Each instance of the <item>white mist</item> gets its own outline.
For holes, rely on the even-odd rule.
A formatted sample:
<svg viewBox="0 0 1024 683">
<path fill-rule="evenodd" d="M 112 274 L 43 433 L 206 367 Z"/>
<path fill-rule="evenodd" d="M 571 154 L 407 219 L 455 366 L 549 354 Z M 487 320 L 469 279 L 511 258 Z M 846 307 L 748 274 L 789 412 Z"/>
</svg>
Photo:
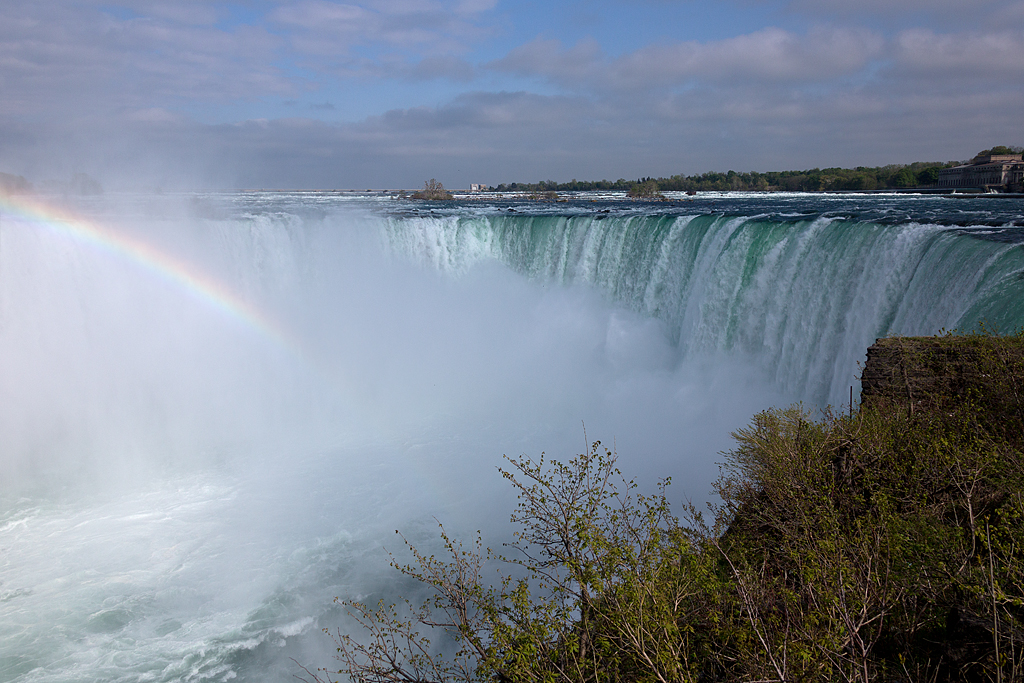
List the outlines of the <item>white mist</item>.
<svg viewBox="0 0 1024 683">
<path fill-rule="evenodd" d="M 705 500 L 730 431 L 746 423 L 752 412 L 789 399 L 772 390 L 745 358 L 722 355 L 682 363 L 662 323 L 613 305 L 592 288 L 538 285 L 487 258 L 453 274 L 387 252 L 382 219 L 361 210 L 326 208 L 306 213 L 257 195 L 235 209 L 218 200 L 149 198 L 146 204 L 92 206 L 90 217 L 111 235 L 143 240 L 176 263 L 201 271 L 288 331 L 284 344 L 160 276 L 152 265 L 97 248 L 60 229 L 4 218 L 0 224 L 0 548 L 0 679 L 14 681 L 271 680 L 295 672 L 289 656 L 319 660 L 331 650 L 318 629 L 339 619 L 329 599 L 397 591 L 381 544 L 393 547 L 395 527 L 424 539 L 432 537 L 433 514 L 457 531 L 480 528 L 500 544 L 513 500 L 495 471 L 503 453 L 569 457 L 595 438 L 618 448 L 622 469 L 646 487 L 672 475 L 674 500 Z"/>
</svg>

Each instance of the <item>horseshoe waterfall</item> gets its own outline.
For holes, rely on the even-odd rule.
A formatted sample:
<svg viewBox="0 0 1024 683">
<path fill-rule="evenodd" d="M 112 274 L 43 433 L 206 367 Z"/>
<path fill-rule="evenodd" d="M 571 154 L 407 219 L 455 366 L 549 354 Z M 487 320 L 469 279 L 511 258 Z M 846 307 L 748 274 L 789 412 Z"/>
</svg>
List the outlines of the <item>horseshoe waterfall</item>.
<svg viewBox="0 0 1024 683">
<path fill-rule="evenodd" d="M 440 519 L 453 534 L 476 530 L 500 545 L 514 501 L 495 470 L 505 454 L 565 458 L 598 438 L 619 453 L 621 467 L 646 490 L 671 475 L 674 500 L 704 503 L 731 433 L 769 405 L 845 405 L 868 346 L 879 336 L 976 329 L 1014 330 L 1024 323 L 1024 204 L 1021 200 L 890 195 L 708 194 L 650 203 L 585 193 L 560 203 L 485 195 L 445 202 L 414 201 L 380 193 L 251 192 L 35 198 L 0 202 L 0 681 L 277 681 L 329 663 L 334 644 L 321 631 L 348 623 L 333 598 L 394 599 L 411 589 L 390 570 L 388 551 L 401 552 L 394 530 L 428 546 Z"/>
</svg>

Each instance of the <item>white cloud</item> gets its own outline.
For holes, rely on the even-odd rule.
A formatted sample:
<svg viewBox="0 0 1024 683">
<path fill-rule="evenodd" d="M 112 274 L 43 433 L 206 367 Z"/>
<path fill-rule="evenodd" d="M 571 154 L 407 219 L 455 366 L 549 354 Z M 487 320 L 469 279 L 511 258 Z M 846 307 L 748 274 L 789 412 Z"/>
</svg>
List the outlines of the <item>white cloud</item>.
<svg viewBox="0 0 1024 683">
<path fill-rule="evenodd" d="M 271 7 L 272 23 L 257 14 L 243 20 L 232 18 L 228 8 L 196 0 L 118 0 L 69 3 L 58 0 L 5 0 L 0 6 L 0 114 L 42 118 L 75 116 L 80 120 L 110 116 L 122 110 L 172 109 L 186 107 L 193 112 L 213 106 L 235 106 L 268 98 L 294 99 L 302 93 L 353 75 L 377 79 L 470 81 L 476 73 L 472 64 L 459 55 L 486 31 L 478 19 L 493 8 L 493 0 L 376 0 L 349 4 L 314 0 Z"/>
<path fill-rule="evenodd" d="M 580 96 L 546 96 L 525 92 L 473 92 L 458 96 L 442 106 L 398 108 L 356 123 L 330 124 L 310 119 L 256 119 L 233 125 L 208 126 L 158 112 L 143 112 L 94 128 L 87 138 L 65 129 L 34 129 L 0 140 L 0 159 L 28 161 L 7 168 L 36 180 L 47 175 L 33 170 L 31 158 L 48 155 L 94 174 L 110 189 L 122 185 L 282 187 L 414 187 L 430 176 L 456 187 L 466 183 L 610 178 L 723 170 L 778 170 L 819 166 L 852 166 L 964 157 L 991 144 L 1021 144 L 1013 136 L 1024 101 L 1024 92 L 980 92 L 956 97 L 902 88 L 898 82 L 812 92 L 745 83 L 725 88 L 697 88 L 642 100 Z M 1 120 L 4 130 L 18 130 Z"/>
<path fill-rule="evenodd" d="M 336 33 L 354 33 L 371 22 L 375 14 L 358 5 L 342 4 L 318 0 L 304 2 L 280 7 L 271 13 L 271 18 L 279 23 L 311 30 L 319 30 Z"/>
<path fill-rule="evenodd" d="M 126 112 L 125 119 L 130 122 L 134 122 L 154 124 L 184 124 L 188 122 L 187 118 L 179 113 L 169 111 L 165 109 L 155 107 Z"/>
<path fill-rule="evenodd" d="M 85 7 L 56 2 L 13 0 L 0 5 L 0 78 L 5 96 L 0 99 L 0 113 L 41 116 L 96 115 L 123 107 L 136 109 L 167 105 L 169 99 L 217 102 L 291 92 L 295 85 L 273 65 L 280 40 L 260 27 L 243 26 L 228 30 L 205 25 L 208 16 L 197 26 L 158 16 L 122 18 Z"/>
<path fill-rule="evenodd" d="M 553 39 L 538 39 L 517 47 L 504 57 L 486 65 L 488 68 L 528 76 L 541 76 L 556 82 L 567 84 L 583 82 L 591 83 L 603 69 L 605 58 L 598 43 L 592 39 L 584 39 L 571 48 L 565 49 L 560 41 Z"/>
<path fill-rule="evenodd" d="M 554 26 L 490 63 L 491 38 L 518 20 L 491 0 L 373 0 L 347 3 L 310 0 L 272 5 L 266 16 L 240 20 L 223 6 L 198 1 L 144 0 L 4 0 L 0 10 L 0 170 L 46 178 L 45 168 L 109 169 L 130 181 L 225 186 L 374 186 L 421 183 L 424 176 L 464 173 L 475 182 L 665 174 L 731 167 L 740 170 L 942 159 L 996 144 L 1018 144 L 1024 36 L 1022 1 L 983 0 L 984 13 L 958 28 L 877 18 L 887 10 L 867 1 L 849 15 L 814 13 L 808 30 L 795 21 L 714 40 L 612 42 L 604 35 L 567 42 Z M 356 96 L 375 114 L 355 123 L 329 125 L 310 118 L 273 119 L 275 112 L 344 118 Z M 531 83 L 554 96 L 518 91 Z M 237 125 L 202 125 L 203 116 Z M 217 107 L 236 113 L 210 117 Z"/>
<path fill-rule="evenodd" d="M 879 35 L 863 29 L 833 28 L 815 29 L 803 35 L 771 27 L 753 33 L 707 43 L 685 42 L 672 45 L 646 47 L 622 58 L 611 65 L 612 73 L 622 86 L 631 83 L 678 83 L 693 79 L 713 81 L 747 81 L 800 82 L 830 80 L 855 73 L 882 54 L 883 40 Z"/>
<path fill-rule="evenodd" d="M 469 82 L 475 77 L 475 69 L 469 62 L 450 55 L 427 57 L 420 61 L 403 69 L 406 73 L 408 78 L 415 80 L 430 80 L 443 78 L 458 81 Z"/>
<path fill-rule="evenodd" d="M 218 16 L 216 9 L 208 3 L 192 1 L 175 1 L 169 2 L 160 0 L 158 1 L 136 3 L 137 9 L 152 17 L 163 19 L 186 25 L 201 25 L 208 26 L 217 22 Z"/>
<path fill-rule="evenodd" d="M 1012 4 L 1012 0 L 971 0 L 967 3 L 962 0 L 791 0 L 789 6 L 794 11 L 811 15 L 832 15 L 862 18 L 869 15 L 898 16 L 924 13 L 957 17 L 969 21 L 1004 6 Z"/>
<path fill-rule="evenodd" d="M 691 41 L 645 47 L 614 59 L 607 58 L 596 41 L 587 39 L 566 50 L 558 40 L 539 39 L 514 49 L 501 59 L 486 65 L 493 69 L 525 76 L 541 77 L 568 88 L 598 91 L 610 88 L 629 92 L 698 83 L 772 82 L 784 85 L 827 81 L 855 74 L 883 55 L 884 41 L 880 35 L 863 29 L 819 28 L 802 35 L 776 28 L 767 29 L 718 41 L 703 42 Z"/>
<path fill-rule="evenodd" d="M 901 32 L 896 39 L 896 50 L 895 54 L 897 65 L 911 71 L 935 75 L 947 78 L 956 77 L 987 78 L 1024 77 L 1024 32 L 1007 31 L 983 33 L 938 34 L 931 30 L 918 28 Z"/>
<path fill-rule="evenodd" d="M 479 13 L 487 11 L 494 4 L 490 2 L 455 2 L 395 0 L 349 4 L 319 0 L 306 0 L 298 3 L 282 5 L 270 13 L 270 20 L 292 31 L 291 40 L 296 50 L 306 55 L 333 56 L 349 55 L 354 48 L 378 45 L 413 50 L 426 55 L 434 55 L 465 52 L 468 44 L 483 37 L 488 32 L 475 21 Z"/>
<path fill-rule="evenodd" d="M 476 14 L 486 12 L 494 9 L 498 4 L 497 0 L 460 0 L 457 6 L 457 11 L 463 14 Z"/>
</svg>

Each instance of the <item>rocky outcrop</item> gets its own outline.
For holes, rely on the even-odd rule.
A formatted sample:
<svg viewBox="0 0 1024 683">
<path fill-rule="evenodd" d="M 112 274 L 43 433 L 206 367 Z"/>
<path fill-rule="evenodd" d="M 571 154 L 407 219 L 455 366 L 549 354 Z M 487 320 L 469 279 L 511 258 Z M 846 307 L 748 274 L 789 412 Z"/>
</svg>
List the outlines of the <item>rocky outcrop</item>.
<svg viewBox="0 0 1024 683">
<path fill-rule="evenodd" d="M 997 430 L 1000 422 L 1019 424 L 1024 416 L 1024 335 L 1000 336 L 983 334 L 931 337 L 891 337 L 879 339 L 868 350 L 862 377 L 861 403 L 865 406 L 900 405 L 912 412 L 924 409 L 939 409 L 950 402 L 974 402 Z"/>
</svg>

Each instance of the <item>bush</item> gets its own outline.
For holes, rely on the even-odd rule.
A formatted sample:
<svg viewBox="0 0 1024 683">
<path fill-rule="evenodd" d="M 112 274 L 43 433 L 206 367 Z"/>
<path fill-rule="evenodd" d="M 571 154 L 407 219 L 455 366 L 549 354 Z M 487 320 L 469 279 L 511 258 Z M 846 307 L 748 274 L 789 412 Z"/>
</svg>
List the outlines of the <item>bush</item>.
<svg viewBox="0 0 1024 683">
<path fill-rule="evenodd" d="M 1000 670 L 1011 679 L 1022 674 L 1024 556 L 1019 546 L 1006 545 L 1005 539 L 1022 537 L 1024 466 L 1019 452 L 983 429 L 975 406 L 963 405 L 951 413 L 916 412 L 868 407 L 852 418 L 830 415 L 815 423 L 800 409 L 764 412 L 736 435 L 740 447 L 733 451 L 719 485 L 728 531 L 717 541 L 729 562 L 737 592 L 764 647 L 754 660 L 763 668 L 789 654 L 785 679 L 886 680 L 994 680 Z M 1000 641 L 1005 653 L 996 657 Z"/>
<path fill-rule="evenodd" d="M 441 529 L 444 557 L 426 554 L 409 544 L 412 563 L 391 562 L 400 572 L 430 587 L 433 596 L 423 606 L 343 603 L 366 630 L 358 637 L 335 632 L 340 674 L 364 682 L 489 681 L 963 681 L 1020 680 L 1024 673 L 1024 460 L 1016 442 L 1000 435 L 1021 432 L 1021 423 L 990 429 L 983 404 L 968 398 L 930 410 L 877 402 L 844 416 L 827 411 L 816 421 L 800 406 L 763 412 L 736 435 L 715 488 L 721 500 L 705 515 L 689 506 L 680 519 L 671 511 L 665 480 L 656 494 L 645 496 L 617 470 L 615 454 L 594 443 L 590 451 L 564 462 L 516 458 L 499 471 L 518 492 L 520 501 L 510 520 L 517 526 L 508 557 L 485 548 L 479 536 L 468 548 Z M 455 645 L 446 657 L 438 646 L 445 641 Z M 321 669 L 312 679 L 330 680 L 330 673 Z"/>
<path fill-rule="evenodd" d="M 411 196 L 416 199 L 437 200 L 449 200 L 453 199 L 453 195 L 444 188 L 443 184 L 435 179 L 432 178 L 426 182 L 423 190 L 418 191 Z"/>
<path fill-rule="evenodd" d="M 657 181 L 649 180 L 631 185 L 626 195 L 632 198 L 657 199 L 662 199 L 665 197 L 660 193 Z"/>
</svg>

